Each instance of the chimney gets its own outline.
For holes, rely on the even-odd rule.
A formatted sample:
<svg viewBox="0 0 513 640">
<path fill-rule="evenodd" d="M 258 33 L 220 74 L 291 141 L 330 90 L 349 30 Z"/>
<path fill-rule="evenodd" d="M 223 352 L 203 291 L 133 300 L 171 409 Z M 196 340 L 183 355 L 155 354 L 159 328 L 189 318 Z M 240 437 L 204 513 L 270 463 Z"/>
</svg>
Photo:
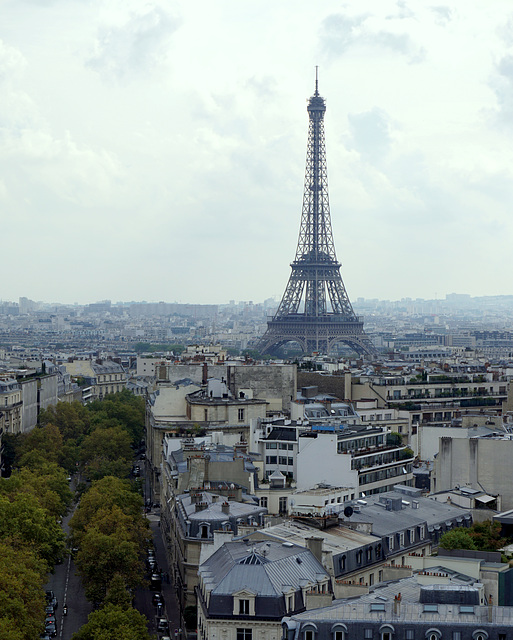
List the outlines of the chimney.
<svg viewBox="0 0 513 640">
<path fill-rule="evenodd" d="M 228 515 L 230 512 L 230 507 L 228 502 L 224 502 L 222 505 L 222 513 Z"/>
<path fill-rule="evenodd" d="M 402 597 L 400 592 L 395 596 L 394 597 L 394 603 L 393 607 L 394 615 L 399 616 L 400 614 L 400 606 Z"/>
<path fill-rule="evenodd" d="M 217 503 L 219 499 L 219 496 L 214 494 L 213 496 L 212 494 L 212 503 Z"/>
<path fill-rule="evenodd" d="M 195 511 L 198 512 L 203 510 L 207 508 L 208 507 L 208 503 L 206 502 L 196 502 L 195 505 Z"/>
<path fill-rule="evenodd" d="M 202 366 L 202 385 L 206 385 L 207 384 L 208 376 L 208 365 L 205 361 Z"/>
<path fill-rule="evenodd" d="M 322 556 L 323 542 L 323 538 L 314 536 L 306 538 L 307 547 L 322 565 Z"/>
</svg>

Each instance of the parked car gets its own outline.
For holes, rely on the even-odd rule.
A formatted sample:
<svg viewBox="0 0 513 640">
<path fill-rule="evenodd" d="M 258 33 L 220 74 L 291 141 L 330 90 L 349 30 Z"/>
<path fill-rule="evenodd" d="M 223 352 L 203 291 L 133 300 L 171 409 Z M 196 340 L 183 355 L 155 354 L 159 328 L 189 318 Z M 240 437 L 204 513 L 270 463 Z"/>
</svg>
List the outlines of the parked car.
<svg viewBox="0 0 513 640">
<path fill-rule="evenodd" d="M 161 587 L 161 583 L 162 583 L 160 574 L 156 573 L 152 573 L 150 581 L 150 585 L 152 590 L 160 591 Z"/>
<path fill-rule="evenodd" d="M 45 593 L 47 605 L 52 606 L 55 610 L 58 606 L 58 602 L 53 591 L 48 589 Z"/>
<path fill-rule="evenodd" d="M 45 625 L 46 629 L 46 633 L 52 637 L 58 636 L 57 635 L 57 629 L 55 621 Z"/>
<path fill-rule="evenodd" d="M 169 633 L 169 626 L 168 622 L 166 618 L 158 618 L 157 621 L 157 631 L 160 632 L 165 632 Z"/>
<path fill-rule="evenodd" d="M 161 594 L 157 592 L 153 594 L 152 598 L 152 602 L 154 606 L 157 606 L 159 604 L 163 604 L 163 598 Z"/>
</svg>

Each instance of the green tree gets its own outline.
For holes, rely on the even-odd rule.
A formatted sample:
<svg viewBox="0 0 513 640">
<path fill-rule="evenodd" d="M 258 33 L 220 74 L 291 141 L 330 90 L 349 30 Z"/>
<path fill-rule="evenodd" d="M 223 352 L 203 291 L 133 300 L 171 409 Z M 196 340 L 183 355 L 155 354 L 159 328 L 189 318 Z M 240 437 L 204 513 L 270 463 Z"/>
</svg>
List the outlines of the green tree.
<svg viewBox="0 0 513 640">
<path fill-rule="evenodd" d="M 80 456 L 85 465 L 87 476 L 91 479 L 98 479 L 105 476 L 116 475 L 127 476 L 129 472 L 133 455 L 131 447 L 131 438 L 127 431 L 120 426 L 103 428 L 99 426 L 92 431 L 89 435 L 85 437 L 81 447 Z"/>
<path fill-rule="evenodd" d="M 56 425 L 49 424 L 43 427 L 37 427 L 21 438 L 19 444 L 18 451 L 18 462 L 19 466 L 28 465 L 32 466 L 34 457 L 38 465 L 37 460 L 42 457 L 51 462 L 58 463 L 59 454 L 63 444 L 63 436 Z"/>
<path fill-rule="evenodd" d="M 47 565 L 35 553 L 27 548 L 15 548 L 4 541 L 0 541 L 0 640 L 31 640 L 38 637 L 44 613 L 44 598 L 43 587 Z"/>
<path fill-rule="evenodd" d="M 133 446 L 137 446 L 144 435 L 145 404 L 143 399 L 135 396 L 126 389 L 118 393 L 107 395 L 103 401 L 96 401 L 87 406 L 91 414 L 91 422 L 97 425 L 102 423 L 106 426 L 113 426 L 120 425 L 128 431 L 131 437 Z"/>
<path fill-rule="evenodd" d="M 64 543 L 65 535 L 53 516 L 41 506 L 38 500 L 33 494 L 18 492 L 10 496 L 4 494 L 0 495 L 0 540 L 8 541 L 16 548 L 30 547 L 52 567 L 62 556 L 65 547 Z"/>
<path fill-rule="evenodd" d="M 72 640 L 152 640 L 147 629 L 147 620 L 145 616 L 141 614 L 133 608 L 127 609 L 121 606 L 117 606 L 109 603 L 97 611 L 92 612 L 89 616 L 88 621 L 78 632 L 73 635 Z"/>
<path fill-rule="evenodd" d="M 48 463 L 43 460 L 38 468 L 33 469 L 26 467 L 16 470 L 9 479 L 0 479 L 0 492 L 12 495 L 16 493 L 31 493 L 37 498 L 40 505 L 56 518 L 65 514 L 72 501 L 73 495 L 70 490 L 65 471 L 55 463 Z"/>
<path fill-rule="evenodd" d="M 126 539 L 124 532 L 119 532 L 109 535 L 103 534 L 95 527 L 90 527 L 82 537 L 80 546 L 75 561 L 85 589 L 86 597 L 91 601 L 97 603 L 103 602 L 111 585 L 114 576 L 121 575 L 128 588 L 135 588 L 143 583 L 144 568 L 139 546 L 133 542 Z"/>
<path fill-rule="evenodd" d="M 97 481 L 93 482 L 89 490 L 83 497 L 78 508 L 70 521 L 70 525 L 74 537 L 80 536 L 84 532 L 96 515 L 101 509 L 109 509 L 115 505 L 119 507 L 124 514 L 132 516 L 133 518 L 140 517 L 143 504 L 141 496 L 134 491 L 130 483 L 126 480 L 114 477 L 105 477 Z"/>
<path fill-rule="evenodd" d="M 468 529 L 462 528 L 456 528 L 442 535 L 441 537 L 439 547 L 446 549 L 455 549 L 476 550 L 477 548 L 471 535 L 470 534 Z"/>
<path fill-rule="evenodd" d="M 119 574 L 115 574 L 112 579 L 108 588 L 104 602 L 104 605 L 110 604 L 127 609 L 131 608 L 132 597 L 126 585 L 124 578 Z"/>
<path fill-rule="evenodd" d="M 469 530 L 477 549 L 485 551 L 494 551 L 499 549 L 506 545 L 509 541 L 506 539 L 501 537 L 501 524 L 498 522 L 494 522 L 491 520 L 480 522 L 475 522 Z"/>
<path fill-rule="evenodd" d="M 43 426 L 50 424 L 57 426 L 62 435 L 65 440 L 70 440 L 77 441 L 87 433 L 90 425 L 90 415 L 86 407 L 78 402 L 69 403 L 63 402 L 59 402 L 55 405 L 51 406 L 46 409 L 41 411 L 38 419 L 40 424 Z"/>
</svg>

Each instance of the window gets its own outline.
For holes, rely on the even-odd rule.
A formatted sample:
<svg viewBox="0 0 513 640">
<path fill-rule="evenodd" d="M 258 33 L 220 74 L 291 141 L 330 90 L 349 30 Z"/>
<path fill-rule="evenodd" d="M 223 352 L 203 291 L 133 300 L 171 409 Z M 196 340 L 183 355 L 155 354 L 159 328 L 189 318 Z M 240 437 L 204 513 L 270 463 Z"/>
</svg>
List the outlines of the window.
<svg viewBox="0 0 513 640">
<path fill-rule="evenodd" d="M 268 498 L 266 497 L 261 497 L 260 500 L 260 506 L 263 507 L 267 508 L 268 506 Z"/>
<path fill-rule="evenodd" d="M 389 536 L 388 539 L 388 544 L 389 550 L 393 550 L 394 548 L 394 538 L 393 536 Z"/>
<path fill-rule="evenodd" d="M 424 612 L 438 612 L 438 604 L 424 604 L 423 609 Z"/>
<path fill-rule="evenodd" d="M 252 633 L 252 629 L 250 628 L 237 628 L 236 640 L 253 640 Z"/>
<path fill-rule="evenodd" d="M 461 640 L 461 632 L 459 631 L 454 631 L 452 635 L 452 640 Z"/>
<path fill-rule="evenodd" d="M 419 528 L 419 537 L 420 539 L 424 539 L 425 535 L 425 526 L 423 525 L 422 524 Z"/>
<path fill-rule="evenodd" d="M 380 582 L 380 584 L 383 580 L 383 572 L 381 569 L 378 573 L 378 582 Z"/>
<path fill-rule="evenodd" d="M 249 615 L 249 611 L 250 611 L 249 607 L 250 603 L 248 599 L 240 599 L 239 602 L 239 615 Z"/>
<path fill-rule="evenodd" d="M 334 640 L 344 640 L 344 631 L 335 631 L 334 636 Z"/>
<path fill-rule="evenodd" d="M 460 605 L 459 610 L 460 613 L 473 614 L 474 614 L 474 607 L 469 605 Z"/>
<path fill-rule="evenodd" d="M 402 533 L 399 533 L 399 544 L 400 546 L 404 546 L 404 532 L 400 532 Z"/>
<path fill-rule="evenodd" d="M 409 530 L 410 542 L 411 543 L 415 542 L 415 528 L 412 528 Z"/>
<path fill-rule="evenodd" d="M 372 586 L 374 583 L 374 574 L 372 573 L 370 574 L 369 575 L 369 586 Z"/>
<path fill-rule="evenodd" d="M 286 513 L 287 511 L 287 497 L 280 497 L 279 500 L 279 512 L 282 513 Z"/>
<path fill-rule="evenodd" d="M 293 444 L 288 444 L 288 450 L 292 451 L 293 449 Z"/>
<path fill-rule="evenodd" d="M 343 555 L 340 559 L 340 570 L 342 570 L 342 571 L 346 569 L 346 555 Z"/>
<path fill-rule="evenodd" d="M 279 464 L 282 465 L 286 466 L 287 464 L 287 457 L 281 456 L 279 456 Z"/>
<path fill-rule="evenodd" d="M 292 457 L 288 457 L 288 463 L 287 461 L 288 466 L 293 466 L 294 462 L 293 463 L 293 459 Z"/>
<path fill-rule="evenodd" d="M 414 630 L 412 629 L 407 629 L 405 632 L 405 640 L 414 640 Z"/>
<path fill-rule="evenodd" d="M 371 603 L 370 607 L 370 611 L 385 611 L 385 603 Z"/>
<path fill-rule="evenodd" d="M 373 638 L 373 632 L 372 628 L 366 628 L 364 631 L 364 638 L 367 640 L 369 640 Z"/>
<path fill-rule="evenodd" d="M 243 422 L 244 420 L 244 410 L 243 408 L 239 408 L 238 411 L 238 420 L 239 422 Z"/>
<path fill-rule="evenodd" d="M 266 464 L 272 464 L 276 465 L 277 463 L 277 456 L 266 456 Z"/>
<path fill-rule="evenodd" d="M 304 640 L 314 640 L 314 631 L 312 630 L 306 630 L 304 633 Z"/>
<path fill-rule="evenodd" d="M 277 449 L 277 443 L 273 442 L 269 443 L 266 443 L 266 449 Z"/>
<path fill-rule="evenodd" d="M 294 606 L 294 595 L 290 595 L 288 596 L 287 597 L 287 611 L 290 612 L 293 610 Z"/>
</svg>

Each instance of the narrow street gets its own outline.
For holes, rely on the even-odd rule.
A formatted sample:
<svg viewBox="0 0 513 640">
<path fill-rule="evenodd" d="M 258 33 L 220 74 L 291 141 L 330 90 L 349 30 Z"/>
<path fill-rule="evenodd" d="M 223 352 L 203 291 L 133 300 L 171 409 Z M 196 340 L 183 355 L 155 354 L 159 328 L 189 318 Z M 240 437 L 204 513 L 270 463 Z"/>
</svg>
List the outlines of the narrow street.
<svg viewBox="0 0 513 640">
<path fill-rule="evenodd" d="M 175 588 L 170 579 L 170 574 L 160 528 L 160 508 L 152 508 L 147 516 L 153 537 L 156 561 L 163 578 L 160 592 L 163 598 L 164 605 L 160 613 L 152 602 L 153 591 L 149 588 L 149 573 L 144 576 L 148 581 L 148 587 L 137 589 L 134 599 L 134 607 L 148 618 L 148 631 L 159 639 L 167 635 L 174 640 L 185 640 L 185 632 L 180 626 L 180 617 Z M 56 612 L 57 628 L 57 639 L 62 640 L 71 640 L 72 636 L 87 622 L 89 614 L 94 610 L 92 604 L 87 600 L 71 554 L 67 554 L 63 563 L 55 566 L 53 573 L 49 574 L 45 589 L 54 591 L 58 604 Z M 169 633 L 156 631 L 158 618 L 166 618 L 169 626 Z M 63 520 L 62 525 L 64 532 L 69 536 L 69 522 L 76 508 L 76 505 Z M 144 468 L 141 463 L 142 478 L 145 495 L 149 495 L 147 482 L 144 478 Z M 68 611 L 67 616 L 63 615 L 63 604 L 67 603 Z"/>
<path fill-rule="evenodd" d="M 85 597 L 81 581 L 76 572 L 72 556 L 68 554 L 64 562 L 55 566 L 54 573 L 50 575 L 45 589 L 54 591 L 58 604 L 56 612 L 57 628 L 57 638 L 64 640 L 70 640 L 72 636 L 87 620 L 89 613 L 93 610 L 92 606 Z M 62 526 L 65 533 L 69 535 L 69 523 L 74 511 L 73 509 L 63 520 Z M 67 603 L 68 611 L 67 615 L 63 616 L 63 604 Z"/>
</svg>

